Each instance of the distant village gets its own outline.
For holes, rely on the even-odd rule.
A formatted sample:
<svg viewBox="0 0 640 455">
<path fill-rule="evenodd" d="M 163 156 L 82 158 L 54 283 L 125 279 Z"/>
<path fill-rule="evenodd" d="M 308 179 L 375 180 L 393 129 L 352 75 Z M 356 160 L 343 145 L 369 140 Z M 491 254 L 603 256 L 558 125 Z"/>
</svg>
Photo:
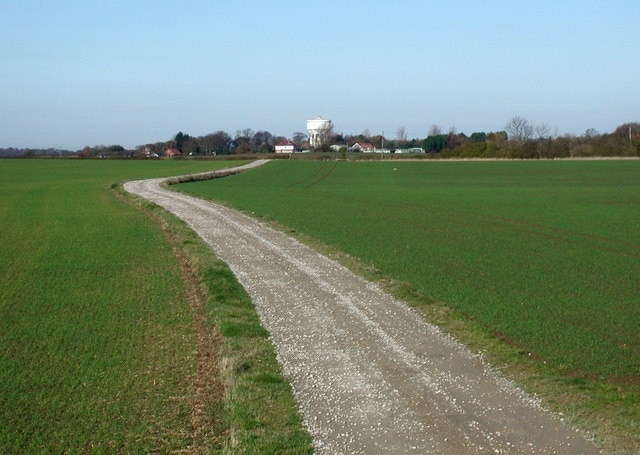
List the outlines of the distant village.
<svg viewBox="0 0 640 455">
<path fill-rule="evenodd" d="M 425 138 L 408 138 L 404 127 L 400 127 L 393 138 L 388 138 L 382 133 L 373 135 L 367 130 L 357 135 L 347 135 L 335 132 L 335 127 L 331 120 L 318 117 L 306 121 L 306 132 L 295 132 L 290 138 L 272 135 L 269 131 L 255 131 L 249 128 L 238 130 L 234 136 L 222 131 L 195 137 L 179 131 L 172 139 L 137 146 L 132 150 L 119 145 L 108 145 L 86 146 L 80 150 L 73 151 L 54 148 L 38 149 L 0 148 L 0 157 L 18 158 L 57 157 L 96 158 L 100 159 L 115 158 L 170 158 L 262 154 L 292 155 L 311 152 L 344 156 L 348 154 L 393 154 L 414 156 L 426 158 L 497 158 L 528 159 L 619 156 L 640 157 L 640 123 L 632 122 L 621 125 L 612 132 L 602 134 L 593 129 L 588 129 L 581 136 L 551 134 L 551 128 L 545 124 L 534 124 L 523 117 L 515 116 L 506 124 L 504 130 L 493 132 L 474 132 L 468 135 L 451 128 L 446 132 L 436 125 L 431 126 Z"/>
</svg>

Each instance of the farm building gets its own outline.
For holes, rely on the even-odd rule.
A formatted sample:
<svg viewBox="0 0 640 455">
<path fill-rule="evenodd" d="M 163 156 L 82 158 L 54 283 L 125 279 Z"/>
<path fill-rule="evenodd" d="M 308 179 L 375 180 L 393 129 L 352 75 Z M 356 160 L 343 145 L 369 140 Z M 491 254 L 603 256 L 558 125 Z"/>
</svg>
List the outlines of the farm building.
<svg viewBox="0 0 640 455">
<path fill-rule="evenodd" d="M 288 139 L 284 139 L 277 144 L 275 146 L 275 153 L 293 153 L 295 150 L 295 144 L 289 140 Z"/>
<path fill-rule="evenodd" d="M 355 143 L 352 147 L 353 152 L 354 151 L 365 152 L 373 152 L 375 151 L 375 147 L 373 144 L 369 143 Z"/>
<path fill-rule="evenodd" d="M 168 148 L 170 149 L 166 149 L 164 152 L 165 157 L 169 157 L 180 156 L 181 154 L 181 153 L 178 149 L 174 148 Z"/>
<path fill-rule="evenodd" d="M 416 154 L 420 154 L 425 153 L 424 149 L 423 149 L 419 147 L 413 147 L 415 148 L 401 149 L 397 149 L 396 148 L 395 153 L 401 153 Z"/>
</svg>

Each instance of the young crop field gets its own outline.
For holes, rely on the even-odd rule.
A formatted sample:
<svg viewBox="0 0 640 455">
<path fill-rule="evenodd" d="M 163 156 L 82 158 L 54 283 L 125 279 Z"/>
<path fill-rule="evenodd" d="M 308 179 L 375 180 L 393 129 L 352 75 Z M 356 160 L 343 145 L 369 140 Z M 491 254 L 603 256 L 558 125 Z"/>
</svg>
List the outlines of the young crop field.
<svg viewBox="0 0 640 455">
<path fill-rule="evenodd" d="M 270 219 L 336 247 L 379 269 L 385 275 L 410 284 L 416 292 L 448 305 L 512 345 L 563 372 L 610 379 L 635 381 L 640 375 L 640 168 L 640 161 L 518 162 L 315 162 L 293 161 L 272 163 L 263 168 L 229 179 L 186 184 L 183 190 L 221 200 Z"/>
<path fill-rule="evenodd" d="M 121 194 L 116 184 L 125 180 L 200 172 L 236 164 L 228 162 L 160 161 L 7 160 L 0 160 L 0 324 L 0 445 L 3 453 L 162 453 L 177 451 L 192 453 L 219 453 L 239 445 L 245 453 L 284 452 L 281 447 L 292 447 L 302 453 L 310 450 L 310 442 L 301 425 L 288 386 L 280 375 L 273 350 L 249 300 L 228 269 L 203 248 L 193 233 L 149 204 Z M 237 333 L 224 327 L 254 327 Z"/>
<path fill-rule="evenodd" d="M 311 443 L 303 430 L 288 387 L 280 375 L 270 343 L 248 299 L 231 274 L 187 228 L 152 205 L 123 196 L 115 184 L 125 180 L 197 172 L 230 165 L 224 162 L 152 161 L 0 160 L 0 282 L 0 445 L 5 453 L 46 452 L 86 452 L 91 453 L 192 451 L 259 453 L 309 453 Z M 609 424 L 628 434 L 627 447 L 639 448 L 640 308 L 640 161 L 472 162 L 326 162 L 278 161 L 232 178 L 178 185 L 183 190 L 230 203 L 343 251 L 411 288 L 420 308 L 450 308 L 468 322 L 515 348 L 520 356 L 560 372 L 562 386 L 572 387 L 572 394 L 557 393 L 560 411 L 578 405 L 600 411 L 596 425 Z M 206 356 L 212 355 L 219 371 L 207 372 Z M 209 391 L 200 381 L 209 373 L 215 384 Z M 200 308 L 192 300 L 204 289 L 206 295 Z M 195 282 L 190 283 L 184 264 L 191 264 Z M 197 396 L 221 394 L 208 403 Z"/>
<path fill-rule="evenodd" d="M 347 262 L 366 275 L 392 285 L 389 289 L 476 350 L 485 353 L 502 372 L 545 400 L 545 404 L 585 430 L 590 431 L 617 453 L 636 453 L 640 448 L 640 219 L 640 161 L 351 162 L 280 161 L 232 178 L 179 185 L 182 191 L 227 202 L 288 230 Z M 357 263 L 340 255 L 341 251 L 357 259 Z"/>
<path fill-rule="evenodd" d="M 435 301 L 458 312 L 465 319 L 517 349 L 520 354 L 551 368 L 570 384 L 584 386 L 588 381 L 627 386 L 636 393 L 622 395 L 623 406 L 637 407 L 640 372 L 640 161 L 442 162 L 322 162 L 281 161 L 233 178 L 182 185 L 184 191 L 223 201 L 279 223 L 347 253 L 378 269 L 383 275 L 408 284 L 416 294 L 423 296 L 423 306 Z"/>
</svg>

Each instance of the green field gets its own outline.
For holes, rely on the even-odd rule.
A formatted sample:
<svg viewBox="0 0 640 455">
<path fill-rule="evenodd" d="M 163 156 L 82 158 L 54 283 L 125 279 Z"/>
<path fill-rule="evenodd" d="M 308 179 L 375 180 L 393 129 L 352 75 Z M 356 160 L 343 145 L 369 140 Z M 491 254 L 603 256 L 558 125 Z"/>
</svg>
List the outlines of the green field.
<svg viewBox="0 0 640 455">
<path fill-rule="evenodd" d="M 640 161 L 562 161 L 394 162 L 338 162 L 280 161 L 229 179 L 180 185 L 177 189 L 230 203 L 291 232 L 378 282 L 474 349 L 485 354 L 500 371 L 543 399 L 544 405 L 563 415 L 568 421 L 593 434 L 602 446 L 613 453 L 636 453 L 640 452 L 640 195 Z"/>
<path fill-rule="evenodd" d="M 567 373 L 613 379 L 640 378 L 640 161 L 518 162 L 290 162 L 277 162 L 234 178 L 183 185 L 182 190 L 224 201 L 280 223 L 348 253 L 379 269 L 385 275 L 409 283 L 415 291 L 453 308 L 525 353 Z"/>
<path fill-rule="evenodd" d="M 310 452 L 310 440 L 302 428 L 287 383 L 281 378 L 272 348 L 250 301 L 227 268 L 182 224 L 150 204 L 122 194 L 116 184 L 124 180 L 182 174 L 235 165 L 231 162 L 161 161 L 95 161 L 53 160 L 0 160 L 0 324 L 0 445 L 2 453 L 220 453 L 231 450 L 236 453 Z M 192 273 L 196 281 L 190 285 L 184 279 Z"/>
<path fill-rule="evenodd" d="M 265 330 L 261 328 L 251 302 L 228 270 L 186 226 L 151 204 L 123 194 L 116 183 L 126 180 L 197 172 L 230 165 L 224 162 L 154 161 L 0 160 L 0 323 L 0 445 L 3 453 L 137 453 L 183 451 L 194 453 L 310 453 L 310 440 L 300 424 L 288 386 L 281 376 Z M 607 445 L 634 453 L 640 450 L 640 409 L 638 387 L 640 376 L 640 279 L 640 161 L 556 162 L 325 162 L 279 161 L 231 178 L 180 185 L 175 187 L 229 202 L 349 254 L 410 288 L 412 301 L 420 309 L 450 310 L 463 319 L 463 330 L 479 328 L 515 349 L 517 356 L 560 373 L 560 379 L 542 375 L 542 391 L 553 406 Z M 192 296 L 202 293 L 201 306 L 194 304 Z"/>
</svg>

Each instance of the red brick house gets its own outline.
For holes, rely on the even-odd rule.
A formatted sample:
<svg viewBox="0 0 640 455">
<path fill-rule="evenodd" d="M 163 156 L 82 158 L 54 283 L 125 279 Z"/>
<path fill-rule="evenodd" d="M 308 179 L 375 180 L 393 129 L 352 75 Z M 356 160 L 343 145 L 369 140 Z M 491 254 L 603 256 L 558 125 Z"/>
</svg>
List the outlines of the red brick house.
<svg viewBox="0 0 640 455">
<path fill-rule="evenodd" d="M 352 147 L 353 151 L 367 152 L 371 152 L 375 151 L 375 147 L 373 144 L 369 143 L 355 143 Z"/>
<path fill-rule="evenodd" d="M 178 149 L 174 148 L 169 148 L 164 151 L 164 156 L 167 157 L 171 157 L 180 156 L 181 154 L 181 153 Z"/>
</svg>

